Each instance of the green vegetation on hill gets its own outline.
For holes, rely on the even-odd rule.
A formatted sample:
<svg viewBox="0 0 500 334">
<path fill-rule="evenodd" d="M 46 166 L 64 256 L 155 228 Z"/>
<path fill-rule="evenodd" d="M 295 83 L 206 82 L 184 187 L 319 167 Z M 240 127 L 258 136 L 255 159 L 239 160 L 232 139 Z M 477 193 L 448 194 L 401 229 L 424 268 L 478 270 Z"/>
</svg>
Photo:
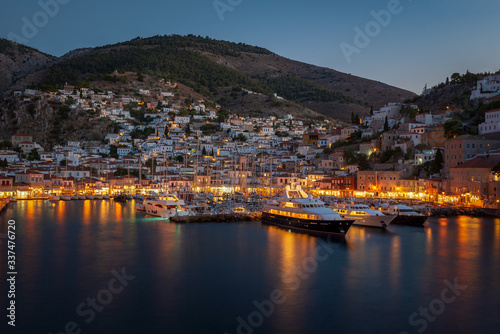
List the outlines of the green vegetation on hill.
<svg viewBox="0 0 500 334">
<path fill-rule="evenodd" d="M 186 36 L 178 35 L 161 36 L 159 35 L 148 38 L 141 38 L 139 37 L 129 41 L 117 44 L 121 46 L 125 45 L 134 46 L 159 46 L 163 48 L 194 48 L 205 52 L 209 52 L 218 55 L 226 55 L 238 57 L 243 52 L 258 54 L 271 54 L 271 51 L 259 47 L 248 45 L 244 43 L 235 43 L 213 39 L 208 37 L 195 36 L 190 34 Z"/>
<path fill-rule="evenodd" d="M 120 72 L 129 71 L 139 73 L 142 80 L 144 74 L 176 81 L 192 88 L 208 98 L 215 99 L 219 88 L 232 87 L 249 90 L 271 96 L 274 92 L 290 100 L 300 102 L 311 101 L 350 103 L 366 106 L 367 104 L 338 92 L 333 91 L 295 75 L 285 75 L 277 77 L 253 78 L 237 70 L 215 62 L 204 55 L 204 51 L 215 55 L 239 57 L 242 52 L 257 54 L 272 54 L 268 50 L 253 46 L 216 40 L 204 37 L 190 35 L 186 36 L 172 35 L 174 36 L 157 36 L 149 38 L 137 38 L 127 42 L 97 48 L 92 51 L 61 62 L 51 67 L 41 87 L 61 87 L 66 82 L 76 84 L 82 80 L 99 80 L 112 78 L 111 74 L 116 70 Z"/>
<path fill-rule="evenodd" d="M 279 95 L 287 99 L 300 102 L 305 101 L 339 102 L 340 103 L 352 103 L 359 104 L 363 106 L 368 106 L 367 104 L 338 92 L 332 91 L 310 81 L 295 75 L 289 74 L 290 75 L 285 75 L 261 79 L 264 83 L 270 87 Z"/>
<path fill-rule="evenodd" d="M 2 38 L 0 38 L 0 54 L 14 55 L 14 50 L 18 49 L 17 50 L 25 52 L 38 52 L 50 58 L 53 58 L 53 56 L 43 53 L 35 49 L 25 45 L 13 42 L 9 40 Z"/>
<path fill-rule="evenodd" d="M 65 82 L 76 83 L 85 75 L 111 74 L 114 70 L 139 72 L 176 81 L 191 87 L 205 96 L 212 97 L 219 87 L 241 86 L 257 92 L 268 93 L 267 89 L 256 80 L 231 68 L 215 63 L 197 52 L 179 48 L 157 46 L 147 47 L 143 45 L 133 45 L 126 48 L 115 48 L 103 49 L 74 58 L 52 66 L 44 82 L 45 85 L 62 86 Z"/>
</svg>

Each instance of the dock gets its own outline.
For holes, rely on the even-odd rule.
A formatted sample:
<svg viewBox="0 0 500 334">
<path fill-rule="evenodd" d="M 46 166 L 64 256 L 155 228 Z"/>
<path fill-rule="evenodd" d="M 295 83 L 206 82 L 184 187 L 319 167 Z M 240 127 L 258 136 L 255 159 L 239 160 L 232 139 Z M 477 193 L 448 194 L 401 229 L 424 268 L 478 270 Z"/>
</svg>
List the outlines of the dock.
<svg viewBox="0 0 500 334">
<path fill-rule="evenodd" d="M 254 212 L 250 213 L 239 213 L 217 214 L 211 214 L 188 216 L 175 217 L 170 217 L 170 221 L 177 223 L 200 223 L 223 222 L 229 222 L 252 221 L 257 221 L 261 220 L 262 212 Z"/>
</svg>

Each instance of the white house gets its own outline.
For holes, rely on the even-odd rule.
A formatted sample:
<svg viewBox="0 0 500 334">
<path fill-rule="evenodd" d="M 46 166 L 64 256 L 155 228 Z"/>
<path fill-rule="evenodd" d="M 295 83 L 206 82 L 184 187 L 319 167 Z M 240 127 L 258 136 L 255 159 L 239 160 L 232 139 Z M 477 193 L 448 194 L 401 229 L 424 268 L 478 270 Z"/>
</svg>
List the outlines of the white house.
<svg viewBox="0 0 500 334">
<path fill-rule="evenodd" d="M 499 132 L 500 130 L 500 109 L 495 109 L 484 113 L 486 114 L 485 115 L 485 122 L 481 123 L 478 127 L 478 131 L 479 135 L 486 134 L 486 133 Z"/>
<path fill-rule="evenodd" d="M 471 92 L 471 99 L 487 98 L 495 96 L 500 94 L 500 74 L 495 74 L 483 78 L 483 80 L 478 80 L 476 89 Z"/>
</svg>

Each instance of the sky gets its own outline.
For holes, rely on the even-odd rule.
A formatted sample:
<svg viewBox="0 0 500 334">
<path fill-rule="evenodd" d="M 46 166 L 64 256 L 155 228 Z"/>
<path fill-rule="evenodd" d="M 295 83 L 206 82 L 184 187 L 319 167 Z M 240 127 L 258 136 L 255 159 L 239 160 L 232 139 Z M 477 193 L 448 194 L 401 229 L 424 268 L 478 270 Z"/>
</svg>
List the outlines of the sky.
<svg viewBox="0 0 500 334">
<path fill-rule="evenodd" d="M 177 34 L 191 34 L 260 46 L 288 58 L 379 81 L 420 94 L 425 85 L 432 86 L 441 82 L 454 73 L 496 71 L 500 69 L 500 35 L 497 30 L 500 1 L 496 0 L 313 0 L 304 1 L 289 0 L 141 0 L 17 0 L 0 3 L 0 37 L 12 39 L 57 57 L 76 48 L 99 46 L 129 40 L 136 37 Z"/>
</svg>

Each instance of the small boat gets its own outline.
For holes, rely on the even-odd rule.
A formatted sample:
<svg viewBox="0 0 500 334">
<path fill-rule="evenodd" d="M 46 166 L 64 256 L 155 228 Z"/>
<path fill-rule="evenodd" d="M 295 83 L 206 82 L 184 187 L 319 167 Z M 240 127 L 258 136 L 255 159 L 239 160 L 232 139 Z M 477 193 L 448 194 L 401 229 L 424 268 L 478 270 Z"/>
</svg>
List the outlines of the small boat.
<svg viewBox="0 0 500 334">
<path fill-rule="evenodd" d="M 10 197 L 8 198 L 9 202 L 17 202 L 17 199 L 13 197 Z"/>
<path fill-rule="evenodd" d="M 86 199 L 93 200 L 94 199 L 94 195 L 86 195 Z"/>
<path fill-rule="evenodd" d="M 136 210 L 139 211 L 146 211 L 146 209 L 144 205 L 145 204 L 140 203 L 136 203 L 135 206 Z"/>
<path fill-rule="evenodd" d="M 61 195 L 60 198 L 61 200 L 66 201 L 70 201 L 72 199 L 70 195 Z"/>
<path fill-rule="evenodd" d="M 392 222 L 392 224 L 400 224 L 418 226 L 424 226 L 428 217 L 425 215 L 418 213 L 412 208 L 408 206 L 401 204 L 397 204 L 395 205 L 386 206 L 382 206 L 378 209 L 384 214 L 389 215 L 396 215 L 396 218 Z"/>
<path fill-rule="evenodd" d="M 377 210 L 371 209 L 368 205 L 364 204 L 337 204 L 332 207 L 334 211 L 338 212 L 343 219 L 354 219 L 354 225 L 359 225 L 363 226 L 376 227 L 387 228 L 392 221 L 396 218 L 396 215 L 385 215 L 381 212 Z"/>
<path fill-rule="evenodd" d="M 50 196 L 49 197 L 49 201 L 53 201 L 53 202 L 61 200 L 60 199 L 60 197 L 56 195 L 52 195 Z"/>
<path fill-rule="evenodd" d="M 79 196 L 73 195 L 72 197 L 71 195 L 71 200 L 79 200 Z"/>
<path fill-rule="evenodd" d="M 278 200 L 269 200 L 264 206 L 262 212 L 262 222 L 285 228 L 309 233 L 345 236 L 350 228 L 354 221 L 349 219 L 343 220 L 339 214 L 326 206 L 324 202 L 314 199 L 312 195 L 308 195 L 301 189 L 300 185 L 290 184 L 284 189 L 282 198 Z"/>
<path fill-rule="evenodd" d="M 135 198 L 131 195 L 125 195 L 127 200 L 132 199 L 133 199 Z"/>
<path fill-rule="evenodd" d="M 121 194 L 118 194 L 114 196 L 114 200 L 118 202 L 125 202 L 127 201 L 127 197 L 125 195 Z"/>
<path fill-rule="evenodd" d="M 103 195 L 103 199 L 105 200 L 109 200 L 110 198 L 110 196 L 108 195 Z"/>
<path fill-rule="evenodd" d="M 232 209 L 233 213 L 247 213 L 248 211 L 243 207 L 236 207 Z"/>
<path fill-rule="evenodd" d="M 94 199 L 98 200 L 102 200 L 103 199 L 103 195 L 94 195 Z"/>
<path fill-rule="evenodd" d="M 84 195 L 79 195 L 78 198 L 80 200 L 85 200 L 86 198 L 86 196 Z"/>
</svg>

